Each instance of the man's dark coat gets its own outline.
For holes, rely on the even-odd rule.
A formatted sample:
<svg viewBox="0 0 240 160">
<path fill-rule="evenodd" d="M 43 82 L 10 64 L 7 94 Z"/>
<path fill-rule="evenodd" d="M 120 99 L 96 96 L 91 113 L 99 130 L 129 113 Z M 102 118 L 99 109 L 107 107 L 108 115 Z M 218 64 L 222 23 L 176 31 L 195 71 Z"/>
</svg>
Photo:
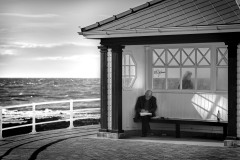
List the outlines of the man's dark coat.
<svg viewBox="0 0 240 160">
<path fill-rule="evenodd" d="M 140 118 L 140 115 L 141 109 L 144 109 L 144 105 L 146 100 L 145 97 L 146 96 L 140 96 L 139 98 L 138 96 L 137 102 L 135 108 L 136 114 L 135 118 Z M 152 114 L 152 118 L 153 117 L 155 116 L 155 112 L 157 108 L 156 99 L 153 95 L 149 100 L 150 101 L 149 112 L 153 113 Z"/>
</svg>

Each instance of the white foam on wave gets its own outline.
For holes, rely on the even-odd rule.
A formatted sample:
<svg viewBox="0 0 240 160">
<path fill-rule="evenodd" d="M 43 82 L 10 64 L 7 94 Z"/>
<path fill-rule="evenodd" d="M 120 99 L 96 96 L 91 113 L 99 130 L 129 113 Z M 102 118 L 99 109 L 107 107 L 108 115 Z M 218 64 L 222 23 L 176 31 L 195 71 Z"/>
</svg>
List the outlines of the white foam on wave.
<svg viewBox="0 0 240 160">
<path fill-rule="evenodd" d="M 28 119 L 31 119 L 33 116 L 33 111 L 26 111 L 10 110 L 2 108 L 3 118 L 3 124 L 14 123 L 19 123 L 19 124 L 27 122 L 24 120 Z M 70 117 L 70 111 L 68 110 L 58 110 L 46 109 L 44 110 L 36 110 L 35 112 L 35 116 L 37 119 L 41 119 L 48 118 L 57 117 L 64 120 L 65 119 L 69 119 Z M 95 119 L 99 119 L 100 117 L 100 108 L 86 108 L 88 109 L 84 109 L 74 110 L 74 118 L 85 119 L 90 119 L 88 118 Z"/>
</svg>

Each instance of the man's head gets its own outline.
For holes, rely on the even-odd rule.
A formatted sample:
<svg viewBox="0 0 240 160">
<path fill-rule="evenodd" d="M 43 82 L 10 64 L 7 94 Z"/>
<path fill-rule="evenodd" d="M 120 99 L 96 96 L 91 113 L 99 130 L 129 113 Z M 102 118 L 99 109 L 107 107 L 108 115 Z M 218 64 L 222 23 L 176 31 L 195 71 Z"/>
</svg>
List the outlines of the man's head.
<svg viewBox="0 0 240 160">
<path fill-rule="evenodd" d="M 152 97 L 152 91 L 151 90 L 147 90 L 145 93 L 145 99 L 148 100 Z"/>
</svg>

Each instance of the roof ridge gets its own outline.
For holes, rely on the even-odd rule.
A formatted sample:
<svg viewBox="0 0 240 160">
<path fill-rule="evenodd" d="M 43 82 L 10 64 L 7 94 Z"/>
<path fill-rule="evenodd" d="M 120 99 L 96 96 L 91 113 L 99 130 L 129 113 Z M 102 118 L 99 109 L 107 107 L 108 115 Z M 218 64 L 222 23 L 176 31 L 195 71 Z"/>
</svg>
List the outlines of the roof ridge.
<svg viewBox="0 0 240 160">
<path fill-rule="evenodd" d="M 124 17 L 137 12 L 139 11 L 155 5 L 159 3 L 161 3 L 165 1 L 168 1 L 166 0 L 153 0 L 148 2 L 147 2 L 139 6 L 132 8 L 131 8 L 128 10 L 124 12 L 118 14 L 106 19 L 99 22 L 96 22 L 96 23 L 83 28 L 81 28 L 81 30 L 82 32 L 91 30 L 92 29 L 96 28 L 111 22 L 115 20 L 117 20 Z"/>
</svg>

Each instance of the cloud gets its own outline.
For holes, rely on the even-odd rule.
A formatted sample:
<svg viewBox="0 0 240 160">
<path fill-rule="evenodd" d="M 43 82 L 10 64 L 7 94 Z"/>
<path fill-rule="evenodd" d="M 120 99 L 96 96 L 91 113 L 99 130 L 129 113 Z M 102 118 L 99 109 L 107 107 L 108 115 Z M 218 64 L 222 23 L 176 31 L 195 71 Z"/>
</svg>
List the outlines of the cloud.
<svg viewBox="0 0 240 160">
<path fill-rule="evenodd" d="M 60 15 L 52 14 L 27 14 L 13 13 L 0 13 L 0 16 L 9 16 L 16 17 L 31 18 L 54 18 L 59 16 Z"/>
<path fill-rule="evenodd" d="M 0 51 L 0 55 L 4 55 L 2 56 L 7 55 L 16 55 L 16 53 L 12 50 L 5 50 L 1 49 Z"/>
<path fill-rule="evenodd" d="M 82 61 L 86 60 L 90 60 L 95 58 L 99 58 L 99 55 L 74 55 L 72 56 L 60 56 L 44 57 L 37 57 L 32 59 L 32 60 L 39 61 L 75 61 L 84 60 Z"/>
<path fill-rule="evenodd" d="M 57 47 L 72 46 L 95 46 L 95 44 L 88 42 L 71 42 L 55 43 L 48 43 L 44 44 L 36 43 L 20 42 L 12 42 L 14 43 L 0 44 L 0 48 L 13 48 L 17 49 L 19 48 L 23 49 L 40 48 L 53 48 Z"/>
</svg>

